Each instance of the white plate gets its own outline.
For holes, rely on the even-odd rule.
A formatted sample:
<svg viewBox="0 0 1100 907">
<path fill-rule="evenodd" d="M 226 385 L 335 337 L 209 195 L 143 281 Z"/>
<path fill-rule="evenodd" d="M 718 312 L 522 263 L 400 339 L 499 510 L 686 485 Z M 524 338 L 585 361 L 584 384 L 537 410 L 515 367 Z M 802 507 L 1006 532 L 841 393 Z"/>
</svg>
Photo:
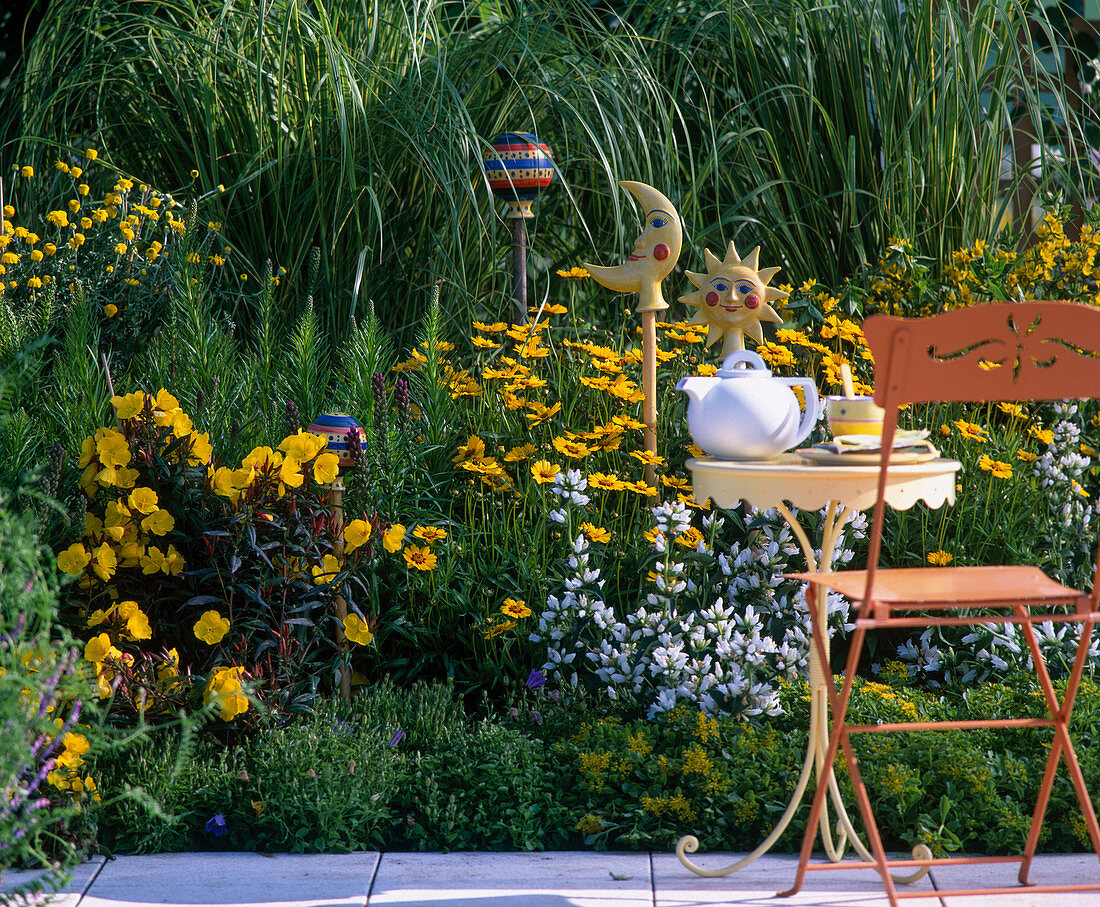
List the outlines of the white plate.
<svg viewBox="0 0 1100 907">
<path fill-rule="evenodd" d="M 880 451 L 862 451 L 839 453 L 820 448 L 813 447 L 797 449 L 793 451 L 805 460 L 822 465 L 877 465 L 880 461 Z M 941 454 L 930 444 L 928 449 L 892 451 L 889 462 L 894 465 L 922 463 L 935 459 Z"/>
</svg>

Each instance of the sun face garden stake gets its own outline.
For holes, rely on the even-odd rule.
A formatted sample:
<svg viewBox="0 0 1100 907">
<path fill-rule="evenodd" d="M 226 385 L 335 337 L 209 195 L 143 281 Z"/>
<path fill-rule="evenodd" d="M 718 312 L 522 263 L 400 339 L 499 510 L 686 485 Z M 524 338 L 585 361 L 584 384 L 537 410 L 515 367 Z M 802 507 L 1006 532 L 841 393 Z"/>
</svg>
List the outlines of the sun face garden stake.
<svg viewBox="0 0 1100 907">
<path fill-rule="evenodd" d="M 633 195 L 645 211 L 644 228 L 634 244 L 634 250 L 623 264 L 613 267 L 602 267 L 585 263 L 584 267 L 599 284 L 618 292 L 636 292 L 641 296 L 635 312 L 641 316 L 642 336 L 644 448 L 647 452 L 656 455 L 656 313 L 669 308 L 661 293 L 661 283 L 671 272 L 679 259 L 682 243 L 682 229 L 679 215 L 669 200 L 653 187 L 635 181 L 623 181 L 618 184 Z M 646 463 L 645 480 L 648 485 L 656 487 L 656 471 L 654 463 Z"/>
<path fill-rule="evenodd" d="M 344 413 L 330 413 L 319 416 L 309 427 L 308 431 L 328 437 L 328 449 L 338 455 L 341 472 L 351 466 L 353 461 L 349 451 L 348 437 L 356 434 L 361 441 L 364 435 L 362 428 L 354 418 Z M 344 485 L 342 476 L 338 475 L 329 487 L 327 502 L 333 514 L 334 556 L 342 564 L 344 556 L 344 516 L 342 498 Z M 347 603 L 342 594 L 337 593 L 334 600 L 338 626 L 336 632 L 337 641 L 342 652 L 346 652 L 347 644 L 342 625 L 348 614 Z M 350 667 L 345 663 L 341 670 L 340 685 L 341 698 L 350 699 Z"/>
<path fill-rule="evenodd" d="M 494 195 L 507 201 L 508 211 L 506 218 L 512 221 L 514 300 L 513 323 L 527 324 L 527 235 L 526 220 L 534 216 L 531 206 L 538 193 L 552 182 L 554 171 L 551 150 L 531 133 L 506 133 L 497 137 L 483 154 L 483 166 L 488 184 Z"/>
</svg>

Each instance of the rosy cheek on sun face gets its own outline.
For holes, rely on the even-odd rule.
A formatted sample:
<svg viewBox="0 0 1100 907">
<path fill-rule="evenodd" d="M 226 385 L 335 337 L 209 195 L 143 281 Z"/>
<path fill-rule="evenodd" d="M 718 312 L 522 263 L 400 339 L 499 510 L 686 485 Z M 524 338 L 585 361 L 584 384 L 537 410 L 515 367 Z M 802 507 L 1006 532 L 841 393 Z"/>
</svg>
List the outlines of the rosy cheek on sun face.
<svg viewBox="0 0 1100 907">
<path fill-rule="evenodd" d="M 708 292 L 706 296 L 706 301 L 709 306 L 716 306 L 719 301 L 719 297 L 717 293 L 713 291 Z"/>
<path fill-rule="evenodd" d="M 658 243 L 653 250 L 653 256 L 656 260 L 661 261 L 667 259 L 670 253 L 669 247 L 663 243 Z"/>
<path fill-rule="evenodd" d="M 753 293 L 744 298 L 744 305 L 750 310 L 758 308 L 760 301 L 758 296 Z"/>
</svg>

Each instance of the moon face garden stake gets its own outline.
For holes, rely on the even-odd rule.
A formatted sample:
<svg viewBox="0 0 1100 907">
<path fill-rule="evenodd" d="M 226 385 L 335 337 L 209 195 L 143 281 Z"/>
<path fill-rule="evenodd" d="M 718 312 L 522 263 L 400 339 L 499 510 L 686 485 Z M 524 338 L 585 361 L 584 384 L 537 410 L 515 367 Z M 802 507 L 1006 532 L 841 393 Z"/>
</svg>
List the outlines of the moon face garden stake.
<svg viewBox="0 0 1100 907">
<path fill-rule="evenodd" d="M 643 341 L 643 413 L 645 450 L 656 455 L 656 312 L 669 308 L 661 293 L 661 283 L 676 266 L 682 247 L 682 228 L 679 214 L 667 197 L 649 185 L 633 181 L 623 181 L 618 184 L 632 194 L 645 211 L 643 230 L 634 243 L 634 249 L 625 262 L 617 266 L 605 267 L 585 263 L 584 267 L 599 284 L 618 292 L 637 292 L 640 298 L 635 311 L 641 316 Z M 645 466 L 645 483 L 656 486 L 656 467 L 651 463 Z"/>
</svg>

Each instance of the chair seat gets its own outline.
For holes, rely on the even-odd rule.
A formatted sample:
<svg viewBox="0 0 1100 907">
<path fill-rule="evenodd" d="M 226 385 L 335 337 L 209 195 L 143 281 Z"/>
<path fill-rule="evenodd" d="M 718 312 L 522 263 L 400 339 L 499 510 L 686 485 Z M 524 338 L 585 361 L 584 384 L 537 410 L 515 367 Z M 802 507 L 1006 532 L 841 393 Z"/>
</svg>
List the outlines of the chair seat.
<svg viewBox="0 0 1100 907">
<path fill-rule="evenodd" d="M 1035 566 L 964 566 L 960 567 L 930 567 L 879 569 L 874 573 L 873 601 L 887 605 L 970 606 L 1022 603 L 1068 604 L 1081 602 L 1086 597 L 1085 593 L 1058 583 Z M 818 573 L 812 572 L 785 574 L 785 576 L 815 585 L 826 585 L 853 601 L 863 601 L 866 589 L 867 572 L 862 570 Z"/>
</svg>

